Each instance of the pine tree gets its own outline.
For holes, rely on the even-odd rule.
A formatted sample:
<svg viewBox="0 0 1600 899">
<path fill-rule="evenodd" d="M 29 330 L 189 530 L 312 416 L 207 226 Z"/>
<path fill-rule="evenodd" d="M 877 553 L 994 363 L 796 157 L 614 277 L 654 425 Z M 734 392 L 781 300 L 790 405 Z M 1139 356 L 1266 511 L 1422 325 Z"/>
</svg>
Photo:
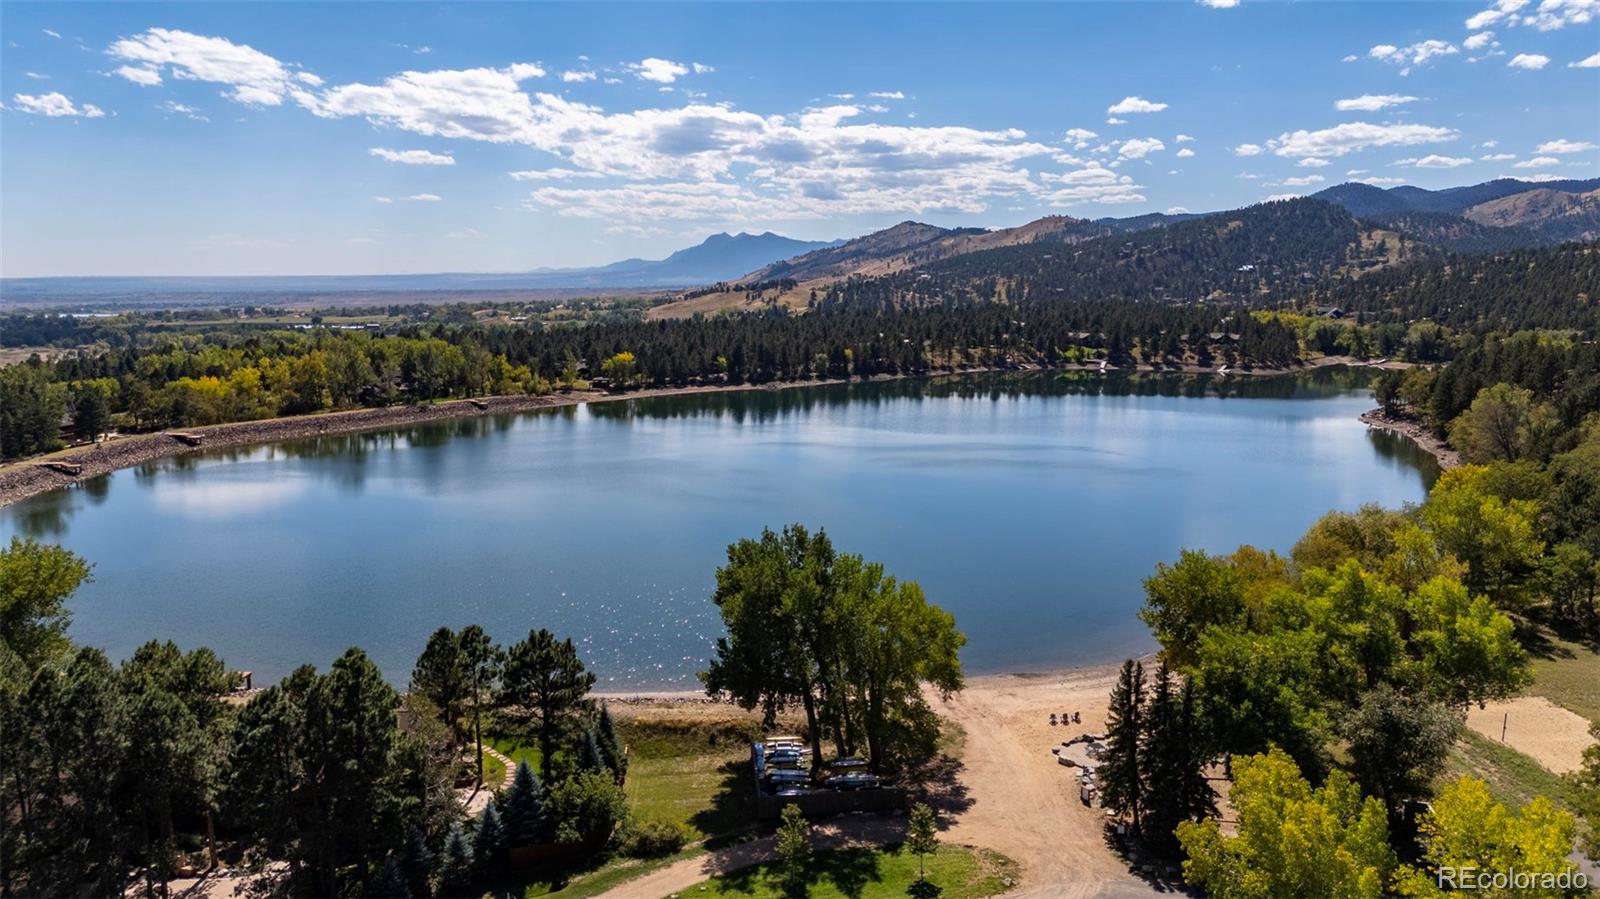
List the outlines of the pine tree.
<svg viewBox="0 0 1600 899">
<path fill-rule="evenodd" d="M 459 825 L 452 828 L 440 858 L 437 895 L 442 899 L 462 899 L 473 894 L 474 869 L 472 851 Z"/>
<path fill-rule="evenodd" d="M 596 735 L 600 752 L 607 766 L 613 772 L 619 784 L 624 781 L 627 773 L 628 760 L 614 720 L 610 714 L 608 705 L 602 702 L 596 729 Z"/>
<path fill-rule="evenodd" d="M 812 853 L 808 823 L 798 806 L 788 803 L 782 810 L 780 823 L 776 835 L 776 850 L 783 875 L 785 893 L 791 895 L 804 895 L 807 869 Z"/>
<path fill-rule="evenodd" d="M 527 846 L 541 842 L 547 830 L 544 791 L 541 783 L 526 762 L 519 762 L 511 786 L 506 795 L 503 807 L 503 827 L 507 846 Z"/>
<path fill-rule="evenodd" d="M 1142 758 L 1145 804 L 1144 819 L 1146 836 L 1154 848 L 1170 855 L 1180 850 L 1174 832 L 1180 822 L 1202 817 L 1214 810 L 1214 794 L 1204 776 L 1203 742 L 1197 732 L 1198 723 L 1192 684 L 1186 681 L 1179 694 L 1174 692 L 1171 673 L 1163 661 L 1157 673 L 1150 703 L 1145 716 L 1145 735 Z"/>
<path fill-rule="evenodd" d="M 411 899 L 427 899 L 431 894 L 430 876 L 432 864 L 431 854 L 427 846 L 424 834 L 417 827 L 411 827 L 408 831 L 406 839 L 399 851 L 398 867 L 407 887 L 407 891 Z"/>
<path fill-rule="evenodd" d="M 579 772 L 611 773 L 599 748 L 599 743 L 594 730 L 590 729 L 584 733 L 577 746 L 577 763 Z"/>
<path fill-rule="evenodd" d="M 938 846 L 937 829 L 935 816 L 931 807 L 924 803 L 918 803 L 913 806 L 909 817 L 905 845 L 907 850 L 917 855 L 919 863 L 919 880 L 926 880 L 925 855 L 936 853 Z"/>
<path fill-rule="evenodd" d="M 1104 806 L 1118 813 L 1131 815 L 1134 831 L 1140 831 L 1145 796 L 1142 775 L 1141 745 L 1145 707 L 1145 684 L 1142 664 L 1129 659 L 1122 667 L 1118 682 L 1111 695 L 1107 719 L 1107 745 L 1097 772 Z"/>
<path fill-rule="evenodd" d="M 505 835 L 500 818 L 495 811 L 494 805 L 491 801 L 485 807 L 478 821 L 472 847 L 473 858 L 480 877 L 488 879 L 499 875 L 505 844 Z"/>
<path fill-rule="evenodd" d="M 408 885 L 396 861 L 395 856 L 389 855 L 373 882 L 371 895 L 380 899 L 412 899 Z"/>
</svg>

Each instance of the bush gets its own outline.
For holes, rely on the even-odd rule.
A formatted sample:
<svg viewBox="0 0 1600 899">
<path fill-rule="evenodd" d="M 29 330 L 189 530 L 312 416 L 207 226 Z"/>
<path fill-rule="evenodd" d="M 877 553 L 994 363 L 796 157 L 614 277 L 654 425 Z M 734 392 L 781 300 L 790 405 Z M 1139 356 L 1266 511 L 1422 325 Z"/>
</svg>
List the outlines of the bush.
<svg viewBox="0 0 1600 899">
<path fill-rule="evenodd" d="M 682 825 L 674 822 L 658 821 L 648 821 L 641 824 L 632 821 L 626 826 L 622 843 L 624 853 L 635 858 L 659 858 L 674 854 L 681 850 L 688 841 L 688 830 Z"/>
<path fill-rule="evenodd" d="M 569 845 L 603 841 L 611 835 L 615 827 L 626 815 L 626 801 L 621 790 L 609 776 L 591 772 L 583 772 L 560 783 L 550 791 L 547 806 L 550 818 L 557 822 L 555 838 L 557 842 Z"/>
</svg>

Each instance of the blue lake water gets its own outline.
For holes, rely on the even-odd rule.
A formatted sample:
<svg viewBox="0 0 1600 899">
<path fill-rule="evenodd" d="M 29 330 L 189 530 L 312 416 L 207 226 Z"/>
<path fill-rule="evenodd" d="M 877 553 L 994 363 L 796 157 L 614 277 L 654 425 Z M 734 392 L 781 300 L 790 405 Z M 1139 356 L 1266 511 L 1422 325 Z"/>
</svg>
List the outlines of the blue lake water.
<svg viewBox="0 0 1600 899">
<path fill-rule="evenodd" d="M 1141 579 L 1184 546 L 1225 552 L 1244 542 L 1286 551 L 1307 525 L 1328 509 L 1419 501 L 1438 471 L 1409 441 L 1369 431 L 1356 417 L 1372 404 L 1361 372 L 1327 371 L 1256 380 L 1077 374 L 998 375 L 647 399 L 434 424 L 163 460 L 0 509 L 0 540 L 17 533 L 64 544 L 95 563 L 95 580 L 73 598 L 72 637 L 121 657 L 151 637 L 213 647 L 231 664 L 271 681 L 304 662 L 325 666 L 349 645 L 361 645 L 400 684 L 433 628 L 478 622 L 503 643 L 541 626 L 574 638 L 606 689 L 690 686 L 721 626 L 708 596 L 727 543 L 791 521 L 826 527 L 838 548 L 884 562 L 891 573 L 918 581 L 970 637 L 964 656 L 969 673 L 1031 670 L 1108 661 L 1154 646 L 1135 614 L 1142 601 Z"/>
</svg>

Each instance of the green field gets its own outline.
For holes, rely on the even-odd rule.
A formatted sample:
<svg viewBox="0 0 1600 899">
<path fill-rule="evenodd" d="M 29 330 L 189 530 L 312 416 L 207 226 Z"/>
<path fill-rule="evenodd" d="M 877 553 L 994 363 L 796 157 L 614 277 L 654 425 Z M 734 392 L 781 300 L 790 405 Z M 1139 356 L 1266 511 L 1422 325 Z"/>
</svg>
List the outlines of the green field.
<svg viewBox="0 0 1600 899">
<path fill-rule="evenodd" d="M 1587 718 L 1592 722 L 1600 723 L 1600 654 L 1591 646 L 1551 637 L 1534 657 L 1532 664 L 1534 680 L 1529 692 L 1549 699 L 1553 702 Z"/>
<path fill-rule="evenodd" d="M 755 735 L 752 723 L 743 718 L 718 721 L 625 721 L 619 726 L 629 752 L 630 762 L 626 790 L 635 817 L 639 822 L 658 821 L 683 826 L 690 840 L 704 839 L 742 830 L 753 823 L 753 786 L 748 777 L 749 740 Z"/>
<path fill-rule="evenodd" d="M 918 858 L 896 847 L 885 849 L 854 848 L 817 852 L 811 864 L 808 897 L 815 899 L 902 899 L 918 875 Z M 927 879 L 941 889 L 940 899 L 975 899 L 999 894 L 1010 888 L 1017 876 L 1017 864 L 999 853 L 962 846 L 941 846 L 937 853 L 926 858 Z M 725 874 L 684 891 L 684 895 L 700 897 L 753 897 L 757 899 L 782 899 L 786 896 L 780 874 L 773 862 Z"/>
</svg>

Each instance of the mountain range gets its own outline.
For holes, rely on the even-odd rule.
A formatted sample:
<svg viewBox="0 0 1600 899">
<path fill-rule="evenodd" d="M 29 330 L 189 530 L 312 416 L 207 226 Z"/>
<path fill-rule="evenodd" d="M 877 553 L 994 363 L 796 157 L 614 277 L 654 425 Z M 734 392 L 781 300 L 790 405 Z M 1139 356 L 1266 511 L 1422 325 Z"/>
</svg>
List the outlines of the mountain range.
<svg viewBox="0 0 1600 899">
<path fill-rule="evenodd" d="M 1088 219 L 1053 214 L 1010 229 L 948 228 L 910 221 L 848 240 L 802 241 L 775 234 L 717 234 L 659 260 L 629 259 L 601 266 L 506 273 L 453 273 L 380 276 L 205 278 L 71 278 L 5 279 L 0 287 L 7 299 L 34 305 L 74 301 L 110 304 L 169 296 L 228 303 L 270 294 L 435 293 L 442 300 L 465 292 L 534 290 L 575 295 L 597 292 L 702 288 L 652 309 L 652 318 L 777 303 L 798 307 L 845 279 L 935 278 L 949 290 L 956 281 L 1027 279 L 1064 297 L 1097 291 L 1130 296 L 1198 296 L 1209 292 L 1270 291 L 1300 280 L 1332 274 L 1356 276 L 1430 254 L 1496 252 L 1600 239 L 1600 179 L 1533 182 L 1499 178 L 1485 183 L 1433 191 L 1407 186 L 1385 189 L 1357 182 L 1337 185 L 1306 197 L 1228 211 Z"/>
</svg>

